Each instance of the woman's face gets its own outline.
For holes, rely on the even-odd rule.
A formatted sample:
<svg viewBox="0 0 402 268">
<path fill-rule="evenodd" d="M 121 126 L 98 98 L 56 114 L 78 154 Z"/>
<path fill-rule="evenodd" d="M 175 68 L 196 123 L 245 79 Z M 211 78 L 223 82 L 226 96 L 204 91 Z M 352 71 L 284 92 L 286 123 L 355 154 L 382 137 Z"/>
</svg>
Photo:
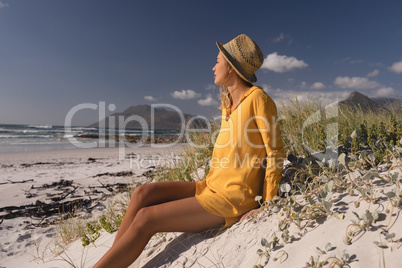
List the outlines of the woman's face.
<svg viewBox="0 0 402 268">
<path fill-rule="evenodd" d="M 217 85 L 222 85 L 226 82 L 228 74 L 230 69 L 228 66 L 228 64 L 223 56 L 222 52 L 220 51 L 217 57 L 216 65 L 212 69 L 214 73 L 214 83 Z"/>
</svg>

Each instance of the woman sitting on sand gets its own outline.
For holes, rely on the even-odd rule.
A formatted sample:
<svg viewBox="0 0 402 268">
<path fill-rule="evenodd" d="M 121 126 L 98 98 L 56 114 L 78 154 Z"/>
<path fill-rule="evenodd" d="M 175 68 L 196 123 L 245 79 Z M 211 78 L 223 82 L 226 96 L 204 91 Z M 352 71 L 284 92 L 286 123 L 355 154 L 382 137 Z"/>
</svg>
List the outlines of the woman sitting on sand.
<svg viewBox="0 0 402 268">
<path fill-rule="evenodd" d="M 187 182 L 183 181 L 152 183 L 137 187 L 133 194 L 127 211 L 111 248 L 94 267 L 127 267 L 136 260 L 152 236 L 159 232 L 198 232 L 223 225 L 229 226 L 237 222 L 244 214 L 259 206 L 254 197 L 261 194 L 264 200 L 271 199 L 276 195 L 281 175 L 284 154 L 279 126 L 276 122 L 277 109 L 274 102 L 261 88 L 252 85 L 257 79 L 254 73 L 259 69 L 263 61 L 263 55 L 259 47 L 248 36 L 241 34 L 227 44 L 217 43 L 219 50 L 216 64 L 213 69 L 215 84 L 220 86 L 222 117 L 221 128 L 216 140 L 211 161 L 211 167 L 206 179 L 199 182 Z"/>
</svg>

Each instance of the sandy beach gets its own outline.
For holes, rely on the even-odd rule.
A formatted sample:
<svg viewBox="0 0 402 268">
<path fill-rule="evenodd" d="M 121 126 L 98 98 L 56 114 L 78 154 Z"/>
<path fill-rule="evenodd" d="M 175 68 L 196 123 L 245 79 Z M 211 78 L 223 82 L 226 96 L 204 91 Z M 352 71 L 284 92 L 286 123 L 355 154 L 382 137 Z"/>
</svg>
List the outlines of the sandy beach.
<svg viewBox="0 0 402 268">
<path fill-rule="evenodd" d="M 148 146 L 137 148 L 125 148 L 125 159 L 120 159 L 121 152 L 116 148 L 76 149 L 15 153 L 6 153 L 0 154 L 0 165 L 1 169 L 0 178 L 0 233 L 0 267 L 34 267 L 38 247 L 49 243 L 56 231 L 52 222 L 60 219 L 60 212 L 65 208 L 59 204 L 78 204 L 84 200 L 91 209 L 87 216 L 103 210 L 108 199 L 119 192 L 117 187 L 110 189 L 105 185 L 131 184 L 145 183 L 148 178 L 142 174 L 153 169 L 183 149 L 182 144 L 167 148 L 152 148 Z M 51 204 L 56 212 L 51 215 L 34 211 L 35 207 L 29 207 L 35 204 Z M 28 217 L 17 215 L 23 207 L 32 214 Z"/>
<path fill-rule="evenodd" d="M 329 267 L 330 263 L 336 260 L 345 260 L 345 267 L 398 267 L 402 260 L 402 222 L 399 208 L 391 209 L 390 201 L 382 194 L 392 191 L 392 187 L 379 178 L 373 177 L 373 194 L 379 198 L 374 204 L 361 199 L 360 195 L 343 192 L 337 192 L 333 194 L 334 205 L 331 209 L 335 214 L 309 222 L 301 222 L 300 227 L 290 221 L 286 233 L 279 228 L 284 219 L 282 210 L 266 209 L 224 230 L 212 230 L 198 234 L 176 233 L 157 234 L 152 238 L 139 258 L 131 267 L 250 267 L 260 264 L 264 267 L 313 267 L 314 262 L 328 260 L 323 267 Z M 6 154 L 0 154 L 0 163 L 2 171 L 0 175 L 0 207 L 19 207 L 40 202 L 52 203 L 52 198 L 59 198 L 59 203 L 81 199 L 93 198 L 91 212 L 80 216 L 96 215 L 106 208 L 106 203 L 113 198 L 119 198 L 119 194 L 111 192 L 104 186 L 119 183 L 147 183 L 149 179 L 146 174 L 183 149 L 183 145 L 178 145 L 165 149 L 158 149 L 147 147 L 126 149 L 126 159 L 119 160 L 117 149 L 88 149 Z M 69 244 L 64 252 L 57 256 L 46 253 L 56 231 L 56 226 L 49 223 L 58 216 L 54 215 L 47 217 L 17 217 L 10 219 L 4 219 L 0 225 L 0 267 L 92 267 L 111 246 L 115 235 L 100 230 L 101 236 L 93 243 L 84 248 L 80 239 Z M 351 230 L 349 226 L 368 211 L 376 212 L 380 217 L 370 224 L 369 228 L 356 233 L 348 244 L 345 241 L 347 230 Z M 381 176 L 391 176 L 402 168 L 400 159 L 391 164 L 379 167 Z M 361 175 L 358 170 L 345 175 L 350 181 Z M 277 236 L 278 243 L 271 247 L 262 240 L 272 244 Z M 5 215 L 11 211 L 2 210 L 0 215 Z M 302 204 L 307 204 L 306 200 L 296 200 Z M 60 180 L 73 182 L 60 184 Z"/>
</svg>

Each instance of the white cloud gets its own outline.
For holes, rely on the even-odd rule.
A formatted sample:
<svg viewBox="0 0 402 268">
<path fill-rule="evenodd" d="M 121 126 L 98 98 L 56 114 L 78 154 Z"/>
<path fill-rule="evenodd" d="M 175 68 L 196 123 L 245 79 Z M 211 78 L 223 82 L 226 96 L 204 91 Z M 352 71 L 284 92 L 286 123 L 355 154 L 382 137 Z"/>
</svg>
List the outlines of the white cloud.
<svg viewBox="0 0 402 268">
<path fill-rule="evenodd" d="M 336 64 L 348 62 L 352 59 L 349 57 L 347 57 L 342 59 L 338 61 L 333 62 Z"/>
<path fill-rule="evenodd" d="M 201 97 L 201 94 L 195 92 L 195 91 L 188 89 L 190 90 L 175 91 L 172 93 L 171 94 L 173 98 L 177 99 L 181 99 L 185 100 L 188 99 L 192 99 Z"/>
<path fill-rule="evenodd" d="M 319 82 L 315 82 L 310 88 L 310 89 L 319 90 L 326 88 L 326 87 L 323 83 Z"/>
<path fill-rule="evenodd" d="M 3 2 L 0 0 L 0 8 L 8 7 L 8 4 L 1 3 Z"/>
<path fill-rule="evenodd" d="M 217 86 L 213 84 L 209 84 L 204 88 L 207 90 L 214 90 L 216 87 Z"/>
<path fill-rule="evenodd" d="M 308 64 L 301 60 L 299 60 L 294 57 L 290 57 L 283 55 L 279 55 L 275 52 L 270 54 L 269 54 L 264 61 L 264 62 L 261 68 L 267 69 L 275 72 L 280 73 L 291 71 L 295 69 L 299 69 L 308 67 Z"/>
<path fill-rule="evenodd" d="M 272 97 L 276 103 L 278 107 L 293 105 L 292 102 L 297 98 L 298 102 L 303 104 L 303 103 L 312 101 L 316 101 L 322 105 L 327 105 L 336 101 L 340 101 L 346 99 L 350 95 L 350 91 L 332 91 L 328 92 L 320 91 L 303 91 L 297 90 L 299 91 L 289 90 L 279 90 L 275 91 L 272 91 L 267 94 Z"/>
<path fill-rule="evenodd" d="M 303 89 L 307 88 L 307 83 L 303 81 L 302 80 L 300 87 Z"/>
<path fill-rule="evenodd" d="M 202 106 L 217 106 L 218 104 L 218 102 L 214 99 L 213 98 L 211 94 L 207 94 L 205 99 L 201 99 L 197 101 L 198 104 Z"/>
<path fill-rule="evenodd" d="M 394 64 L 390 67 L 388 69 L 393 72 L 398 73 L 396 74 L 402 73 L 402 61 L 397 62 L 393 63 Z"/>
<path fill-rule="evenodd" d="M 262 84 L 261 86 L 266 93 L 267 91 L 267 93 L 272 90 L 272 87 L 271 86 L 266 84 Z"/>
<path fill-rule="evenodd" d="M 270 85 L 264 84 L 261 85 L 261 86 L 265 92 L 269 94 L 273 93 L 273 95 L 278 94 L 279 91 L 280 93 L 281 89 L 277 88 L 278 89 L 273 89 Z"/>
<path fill-rule="evenodd" d="M 385 87 L 381 88 L 373 94 L 377 97 L 389 97 L 393 95 L 394 93 L 394 89 L 390 87 Z"/>
<path fill-rule="evenodd" d="M 383 63 L 379 62 L 375 63 L 370 63 L 369 66 L 378 67 L 382 67 L 385 65 Z"/>
<path fill-rule="evenodd" d="M 284 40 L 285 36 L 282 32 L 278 37 L 274 38 L 273 38 L 272 42 L 276 43 L 281 41 Z"/>
<path fill-rule="evenodd" d="M 358 89 L 371 89 L 382 86 L 375 81 L 371 81 L 364 77 L 337 77 L 334 81 L 335 85 L 341 88 Z"/>
<path fill-rule="evenodd" d="M 158 100 L 152 96 L 145 96 L 144 99 L 149 101 L 153 101 L 154 102 Z"/>
<path fill-rule="evenodd" d="M 273 44 L 274 43 L 278 43 L 285 40 L 286 39 L 288 40 L 288 44 L 292 44 L 293 43 L 293 39 L 288 34 L 280 33 L 280 35 L 279 36 L 272 39 Z"/>
<path fill-rule="evenodd" d="M 374 77 L 379 75 L 379 71 L 380 70 L 376 69 L 371 72 L 367 74 L 367 77 Z"/>
<path fill-rule="evenodd" d="M 316 101 L 322 105 L 327 105 L 336 101 L 339 101 L 347 99 L 350 96 L 351 90 L 322 91 L 300 90 L 294 90 L 272 89 L 272 87 L 265 84 L 261 86 L 267 93 L 275 102 L 279 110 L 284 106 L 294 106 L 293 102 L 294 102 L 297 97 L 298 102 L 302 104 L 311 102 Z M 400 98 L 402 94 L 390 87 L 381 86 L 379 89 L 374 89 L 363 92 L 367 97 L 377 97 Z"/>
<path fill-rule="evenodd" d="M 352 60 L 351 59 L 350 64 L 356 64 L 361 63 L 364 61 L 362 60 Z"/>
<path fill-rule="evenodd" d="M 362 60 L 356 60 L 349 58 L 351 57 L 348 57 L 344 58 L 338 61 L 336 61 L 333 63 L 338 64 L 346 63 L 353 64 L 361 63 L 364 61 Z"/>
</svg>

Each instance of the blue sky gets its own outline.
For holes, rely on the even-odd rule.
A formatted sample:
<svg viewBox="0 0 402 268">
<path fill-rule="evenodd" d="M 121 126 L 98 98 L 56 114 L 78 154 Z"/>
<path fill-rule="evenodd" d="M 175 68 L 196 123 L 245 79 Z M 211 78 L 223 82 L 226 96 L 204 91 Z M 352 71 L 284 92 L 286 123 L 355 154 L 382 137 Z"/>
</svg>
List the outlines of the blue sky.
<svg viewBox="0 0 402 268">
<path fill-rule="evenodd" d="M 256 73 L 258 80 L 256 85 L 262 86 L 278 105 L 289 98 L 318 99 L 325 103 L 344 99 L 354 90 L 372 97 L 402 98 L 402 1 L 284 1 L 175 1 L 149 1 L 59 0 L 0 0 L 0 123 L 63 125 L 66 115 L 74 106 L 85 103 L 115 105 L 115 111 L 122 111 L 132 105 L 157 103 L 175 105 L 186 113 L 210 117 L 217 114 L 219 88 L 213 86 L 213 70 L 218 50 L 214 41 L 227 42 L 239 34 L 245 33 L 258 43 L 264 54 L 264 66 Z M 98 121 L 98 111 L 87 109 L 76 113 L 73 119 L 74 125 L 86 125 Z"/>
</svg>

